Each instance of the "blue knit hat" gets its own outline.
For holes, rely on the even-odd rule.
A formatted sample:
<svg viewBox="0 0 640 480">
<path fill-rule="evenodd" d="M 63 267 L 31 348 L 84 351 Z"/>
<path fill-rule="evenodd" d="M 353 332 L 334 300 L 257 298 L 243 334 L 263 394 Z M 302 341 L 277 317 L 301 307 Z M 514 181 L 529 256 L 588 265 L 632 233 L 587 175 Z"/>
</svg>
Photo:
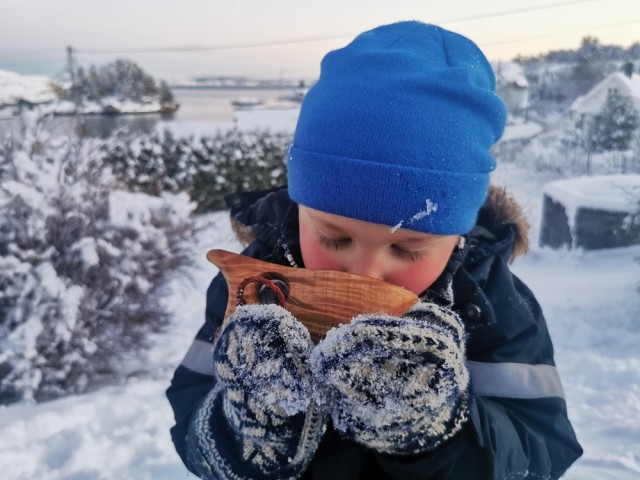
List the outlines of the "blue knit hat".
<svg viewBox="0 0 640 480">
<path fill-rule="evenodd" d="M 506 118 L 506 108 L 495 92 L 495 78 L 490 65 L 480 49 L 469 39 L 436 26 L 409 21 L 379 27 L 358 36 L 346 47 L 328 53 L 322 61 L 320 79 L 306 95 L 302 105 L 288 161 L 289 194 L 297 203 L 322 211 L 371 222 L 433 234 L 464 234 L 475 225 L 477 214 L 488 192 L 490 172 L 496 167 L 489 150 L 502 134 Z"/>
</svg>

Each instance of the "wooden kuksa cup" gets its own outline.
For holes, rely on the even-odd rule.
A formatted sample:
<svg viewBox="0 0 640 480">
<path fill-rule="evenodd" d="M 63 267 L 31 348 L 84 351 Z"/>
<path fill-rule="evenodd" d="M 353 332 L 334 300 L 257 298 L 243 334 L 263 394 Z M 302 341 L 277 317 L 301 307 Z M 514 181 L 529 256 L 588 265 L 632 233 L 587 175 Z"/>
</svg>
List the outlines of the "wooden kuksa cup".
<svg viewBox="0 0 640 480">
<path fill-rule="evenodd" d="M 274 288 L 273 280 L 276 286 L 285 286 L 281 289 L 280 303 L 307 327 L 314 342 L 318 342 L 328 330 L 337 325 L 350 322 L 354 316 L 363 313 L 381 313 L 396 316 L 401 316 L 420 299 L 414 293 L 401 287 L 374 278 L 337 271 L 287 267 L 258 260 L 223 250 L 216 249 L 207 252 L 207 259 L 219 268 L 227 282 L 229 289 L 229 297 L 224 320 L 230 316 L 239 304 L 254 304 L 260 302 L 259 292 L 261 288 Z"/>
</svg>

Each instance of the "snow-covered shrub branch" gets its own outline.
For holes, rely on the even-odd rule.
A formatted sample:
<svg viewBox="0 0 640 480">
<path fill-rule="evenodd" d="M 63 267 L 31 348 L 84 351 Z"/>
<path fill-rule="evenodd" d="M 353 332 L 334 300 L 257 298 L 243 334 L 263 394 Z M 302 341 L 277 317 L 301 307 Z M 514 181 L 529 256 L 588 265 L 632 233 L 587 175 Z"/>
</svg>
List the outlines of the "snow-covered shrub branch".
<svg viewBox="0 0 640 480">
<path fill-rule="evenodd" d="M 119 190 L 111 172 L 102 166 L 99 148 L 89 142 L 79 143 L 67 138 L 48 139 L 40 129 L 38 121 L 31 121 L 20 141 L 8 138 L 0 146 L 0 403 L 9 403 L 22 399 L 46 400 L 70 393 L 84 392 L 101 384 L 114 382 L 124 375 L 122 364 L 124 359 L 142 355 L 152 333 L 161 330 L 169 318 L 162 301 L 168 281 L 188 263 L 184 245 L 193 232 L 190 217 L 193 206 L 186 194 L 164 194 L 158 197 Z"/>
<path fill-rule="evenodd" d="M 187 192 L 196 205 L 198 212 L 225 209 L 224 196 L 234 191 L 243 190 L 266 189 L 286 183 L 286 149 L 291 139 L 289 134 L 262 131 L 244 132 L 233 129 L 209 137 L 195 138 L 176 138 L 168 131 L 145 136 L 122 133 L 114 140 L 105 144 L 103 150 L 105 162 L 111 166 L 116 176 L 132 190 L 156 195 L 162 192 Z"/>
<path fill-rule="evenodd" d="M 574 176 L 620 173 L 640 173 L 640 130 L 636 130 L 630 142 L 629 148 L 624 150 L 596 150 L 589 126 L 579 123 L 566 122 L 563 127 L 553 129 L 531 138 L 525 138 L 500 142 L 495 148 L 493 153 L 500 162 L 510 163 L 522 166 L 537 172 L 547 172 L 551 178 L 564 178 Z"/>
</svg>

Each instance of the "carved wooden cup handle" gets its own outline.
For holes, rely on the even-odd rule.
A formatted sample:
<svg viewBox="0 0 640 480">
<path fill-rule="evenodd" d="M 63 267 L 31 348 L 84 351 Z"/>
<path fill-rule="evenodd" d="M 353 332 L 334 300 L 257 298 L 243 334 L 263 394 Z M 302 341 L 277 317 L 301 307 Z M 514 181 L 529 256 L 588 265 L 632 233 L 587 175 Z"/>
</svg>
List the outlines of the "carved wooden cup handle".
<svg viewBox="0 0 640 480">
<path fill-rule="evenodd" d="M 348 323 L 356 315 L 363 313 L 383 313 L 400 317 L 419 300 L 415 294 L 401 287 L 374 278 L 337 271 L 287 267 L 266 262 L 230 252 L 216 249 L 207 252 L 207 259 L 219 268 L 226 280 L 229 288 L 229 297 L 225 317 L 228 318 L 238 305 L 259 303 L 259 292 L 263 285 L 275 291 L 280 304 L 288 310 L 307 327 L 314 342 L 319 341 L 330 328 L 342 323 Z"/>
</svg>

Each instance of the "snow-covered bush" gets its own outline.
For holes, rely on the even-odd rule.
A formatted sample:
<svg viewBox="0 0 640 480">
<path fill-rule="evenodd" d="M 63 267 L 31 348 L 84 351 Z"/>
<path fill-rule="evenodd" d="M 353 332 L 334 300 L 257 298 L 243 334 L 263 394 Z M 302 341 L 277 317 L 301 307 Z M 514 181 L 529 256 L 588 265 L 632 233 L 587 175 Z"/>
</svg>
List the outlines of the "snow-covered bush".
<svg viewBox="0 0 640 480">
<path fill-rule="evenodd" d="M 131 190 L 156 195 L 162 192 L 170 192 L 175 193 L 185 190 L 188 186 L 193 184 L 195 176 L 198 172 L 197 167 L 201 160 L 205 158 L 205 152 L 200 149 L 188 138 L 176 138 L 167 130 L 164 135 L 157 133 L 149 135 L 133 134 L 126 131 L 121 131 L 111 140 L 102 144 L 101 148 L 104 162 L 110 166 L 115 176 Z"/>
<path fill-rule="evenodd" d="M 187 192 L 196 205 L 198 212 L 225 209 L 224 196 L 232 191 L 262 189 L 283 185 L 286 181 L 286 150 L 291 138 L 288 134 L 265 131 L 243 132 L 233 128 L 208 137 L 175 138 L 169 131 L 145 136 L 121 133 L 115 141 L 106 143 L 103 148 L 104 161 L 112 167 L 114 174 L 132 190 L 156 195 L 162 192 Z"/>
<path fill-rule="evenodd" d="M 550 180 L 576 176 L 621 173 L 640 173 L 640 130 L 636 130 L 636 136 L 628 150 L 616 150 L 600 152 L 595 151 L 590 141 L 588 124 L 565 122 L 545 132 L 530 138 L 502 141 L 496 146 L 493 153 L 499 162 L 518 164 L 537 172 L 545 172 Z"/>
<path fill-rule="evenodd" d="M 560 161 L 560 165 L 564 165 L 566 173 L 574 175 L 579 175 L 590 174 L 592 169 L 591 163 L 593 151 L 592 142 L 591 144 L 588 129 L 584 126 L 582 120 L 575 124 L 574 128 L 570 128 L 563 131 L 560 137 L 560 154 L 565 158 L 564 162 Z"/>
<path fill-rule="evenodd" d="M 48 139 L 37 122 L 32 121 L 19 143 L 8 137 L 0 147 L 0 403 L 9 403 L 22 399 L 46 400 L 70 393 L 85 392 L 101 384 L 115 382 L 125 375 L 124 360 L 142 356 L 152 333 L 161 330 L 169 318 L 162 301 L 169 278 L 188 264 L 184 243 L 192 232 L 190 217 L 193 206 L 186 194 L 155 197 L 118 190 L 112 174 L 102 166 L 96 146 L 66 138 Z"/>
</svg>

